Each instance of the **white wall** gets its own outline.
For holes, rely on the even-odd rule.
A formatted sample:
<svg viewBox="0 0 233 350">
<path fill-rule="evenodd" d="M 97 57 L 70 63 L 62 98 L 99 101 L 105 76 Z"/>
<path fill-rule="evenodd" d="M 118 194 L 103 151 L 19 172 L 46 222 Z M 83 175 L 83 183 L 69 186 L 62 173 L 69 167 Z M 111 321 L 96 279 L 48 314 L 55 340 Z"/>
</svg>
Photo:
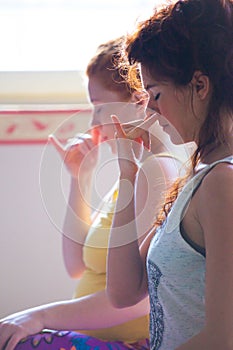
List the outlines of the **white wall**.
<svg viewBox="0 0 233 350">
<path fill-rule="evenodd" d="M 36 145 L 24 146 L 12 146 L 0 146 L 1 177 L 0 188 L 1 197 L 0 202 L 1 231 L 0 238 L 0 317 L 12 312 L 43 303 L 70 297 L 73 291 L 74 281 L 69 278 L 64 268 L 61 249 L 61 235 L 57 228 L 50 219 L 43 204 L 39 180 L 41 157 L 45 147 Z M 62 221 L 64 210 L 64 203 L 57 198 L 54 187 L 57 169 L 59 165 L 59 160 L 54 150 L 50 149 L 50 166 L 48 180 L 49 185 L 51 191 L 49 195 L 54 197 L 54 206 Z M 64 179 L 68 186 L 69 178 Z"/>
<path fill-rule="evenodd" d="M 1 81 L 0 90 L 0 160 L 1 167 L 0 176 L 0 318 L 8 314 L 30 307 L 49 302 L 68 298 L 72 296 L 75 285 L 75 281 L 69 278 L 65 270 L 62 256 L 61 231 L 66 205 L 70 177 L 64 168 L 60 157 L 51 145 L 41 144 L 31 144 L 33 137 L 38 140 L 46 139 L 48 134 L 56 130 L 57 136 L 62 136 L 56 129 L 67 116 L 72 115 L 67 120 L 77 126 L 76 132 L 85 132 L 88 128 L 90 113 L 85 110 L 91 107 L 86 105 L 87 99 L 82 72 L 0 72 Z M 106 167 L 102 167 L 96 180 L 97 186 L 94 201 L 104 194 L 106 189 L 110 189 L 117 176 L 109 176 L 112 166 L 116 169 L 116 162 L 109 167 L 109 162 L 106 162 Z M 39 121 L 48 125 L 44 131 L 33 129 L 33 121 L 35 116 Z M 69 110 L 77 110 L 80 106 L 85 109 L 84 113 L 72 114 Z M 18 127 L 12 132 L 7 134 L 6 130 L 10 130 L 12 125 Z M 30 111 L 35 109 L 36 113 L 22 113 L 26 109 Z M 109 152 L 103 149 L 104 157 L 108 157 Z M 59 114 L 51 113 L 51 109 L 56 111 L 60 110 Z M 21 142 L 14 144 L 15 138 Z M 104 181 L 101 177 L 104 173 L 106 176 Z M 37 110 L 42 110 L 41 116 Z M 24 143 L 23 139 L 30 142 Z"/>
<path fill-rule="evenodd" d="M 53 301 L 70 298 L 74 292 L 75 281 L 69 278 L 65 270 L 62 257 L 61 236 L 62 225 L 65 211 L 70 179 L 69 175 L 64 167 L 59 155 L 51 145 L 14 144 L 6 145 L 0 144 L 0 162 L 1 166 L 0 179 L 0 293 L 0 318 L 8 314 L 30 307 Z M 98 176 L 95 180 L 97 188 L 93 204 L 97 203 L 98 197 L 103 196 L 117 179 L 117 163 L 114 159 L 109 162 L 109 149 L 104 148 L 100 163 L 105 164 L 98 169 Z M 81 123 L 84 128 L 89 122 L 84 114 Z"/>
<path fill-rule="evenodd" d="M 13 71 L 15 72 L 7 71 L 0 71 L 0 104 L 20 104 L 18 105 L 27 104 L 64 104 L 79 104 L 87 102 L 87 97 L 85 83 L 85 74 L 81 71 L 40 71 L 36 72 L 26 71 Z"/>
</svg>

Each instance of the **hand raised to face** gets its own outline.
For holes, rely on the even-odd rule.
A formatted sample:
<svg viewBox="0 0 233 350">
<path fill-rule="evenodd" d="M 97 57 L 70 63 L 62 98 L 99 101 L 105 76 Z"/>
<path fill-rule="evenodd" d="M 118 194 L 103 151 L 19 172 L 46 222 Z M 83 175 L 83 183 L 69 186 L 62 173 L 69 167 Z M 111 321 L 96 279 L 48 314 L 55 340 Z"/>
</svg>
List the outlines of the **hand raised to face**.
<svg viewBox="0 0 233 350">
<path fill-rule="evenodd" d="M 118 158 L 119 165 L 120 167 L 121 177 L 131 178 L 134 177 L 137 172 L 138 168 L 138 162 L 140 161 L 143 151 L 144 147 L 148 150 L 150 150 L 150 139 L 149 128 L 154 124 L 157 119 L 156 114 L 144 120 L 136 121 L 136 125 L 132 122 L 124 124 L 121 124 L 117 116 L 112 116 L 112 120 L 114 124 L 115 130 L 115 136 L 117 140 Z"/>
<path fill-rule="evenodd" d="M 53 145 L 60 155 L 72 177 L 77 178 L 82 165 L 82 171 L 87 174 L 93 171 L 97 163 L 98 159 L 98 131 L 94 128 L 89 133 L 85 134 L 76 134 L 73 138 L 68 140 L 66 144 L 64 145 L 57 139 L 55 135 L 49 135 L 49 142 Z"/>
</svg>

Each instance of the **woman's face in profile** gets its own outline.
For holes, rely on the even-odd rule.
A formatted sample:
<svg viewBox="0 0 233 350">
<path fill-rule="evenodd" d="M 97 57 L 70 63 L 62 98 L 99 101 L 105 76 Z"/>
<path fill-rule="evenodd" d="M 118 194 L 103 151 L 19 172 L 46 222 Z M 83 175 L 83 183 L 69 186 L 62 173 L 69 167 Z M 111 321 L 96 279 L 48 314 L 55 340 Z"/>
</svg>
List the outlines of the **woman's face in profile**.
<svg viewBox="0 0 233 350">
<path fill-rule="evenodd" d="M 90 100 L 93 106 L 93 110 L 92 119 L 90 123 L 92 127 L 97 127 L 100 135 L 100 142 L 109 141 L 114 139 L 115 131 L 114 127 L 112 123 L 111 115 L 117 115 L 122 123 L 126 123 L 132 120 L 143 119 L 145 111 L 136 103 L 131 101 L 131 99 L 126 101 L 119 93 L 115 91 L 111 91 L 104 86 L 96 77 L 90 77 L 88 84 L 88 89 Z"/>
</svg>

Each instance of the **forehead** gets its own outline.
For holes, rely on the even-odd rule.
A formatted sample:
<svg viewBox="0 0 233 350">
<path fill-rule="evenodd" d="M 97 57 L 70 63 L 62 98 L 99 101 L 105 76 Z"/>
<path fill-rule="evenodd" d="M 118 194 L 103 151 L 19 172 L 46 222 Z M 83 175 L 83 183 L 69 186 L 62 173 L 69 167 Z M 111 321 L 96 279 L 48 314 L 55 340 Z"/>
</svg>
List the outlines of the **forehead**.
<svg viewBox="0 0 233 350">
<path fill-rule="evenodd" d="M 119 102 L 123 99 L 122 98 L 118 92 L 109 90 L 109 89 L 105 87 L 101 81 L 96 77 L 90 77 L 88 80 L 88 92 L 92 103 L 100 103 L 115 102 Z"/>
<path fill-rule="evenodd" d="M 151 76 L 148 70 L 145 66 L 141 65 L 140 69 L 141 75 L 142 80 L 144 88 L 148 88 L 146 87 L 156 84 L 156 82 Z"/>
<path fill-rule="evenodd" d="M 144 89 L 148 91 L 149 90 L 158 87 L 162 88 L 161 87 L 166 88 L 170 86 L 173 86 L 173 83 L 168 79 L 161 79 L 152 77 L 149 71 L 145 66 L 141 65 L 140 72 L 141 72 L 141 76 Z"/>
</svg>

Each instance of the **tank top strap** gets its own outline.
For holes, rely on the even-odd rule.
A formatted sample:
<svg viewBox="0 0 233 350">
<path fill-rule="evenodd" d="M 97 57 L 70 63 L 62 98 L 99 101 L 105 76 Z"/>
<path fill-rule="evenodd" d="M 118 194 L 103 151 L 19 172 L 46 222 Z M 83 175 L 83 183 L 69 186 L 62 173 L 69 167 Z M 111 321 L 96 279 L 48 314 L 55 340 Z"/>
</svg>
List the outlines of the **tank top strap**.
<svg viewBox="0 0 233 350">
<path fill-rule="evenodd" d="M 166 227 L 166 231 L 169 232 L 173 231 L 177 226 L 179 226 L 184 212 L 187 206 L 193 195 L 201 183 L 204 178 L 217 164 L 222 163 L 228 163 L 233 164 L 233 155 L 228 157 L 224 158 L 207 165 L 190 179 L 185 185 L 182 190 L 179 194 L 167 218 Z"/>
<path fill-rule="evenodd" d="M 224 158 L 216 161 L 208 165 L 207 165 L 199 172 L 193 177 L 194 181 L 194 185 L 192 193 L 192 195 L 199 186 L 204 178 L 217 164 L 222 163 L 228 163 L 233 164 L 233 156 L 229 156 L 229 157 Z"/>
</svg>

